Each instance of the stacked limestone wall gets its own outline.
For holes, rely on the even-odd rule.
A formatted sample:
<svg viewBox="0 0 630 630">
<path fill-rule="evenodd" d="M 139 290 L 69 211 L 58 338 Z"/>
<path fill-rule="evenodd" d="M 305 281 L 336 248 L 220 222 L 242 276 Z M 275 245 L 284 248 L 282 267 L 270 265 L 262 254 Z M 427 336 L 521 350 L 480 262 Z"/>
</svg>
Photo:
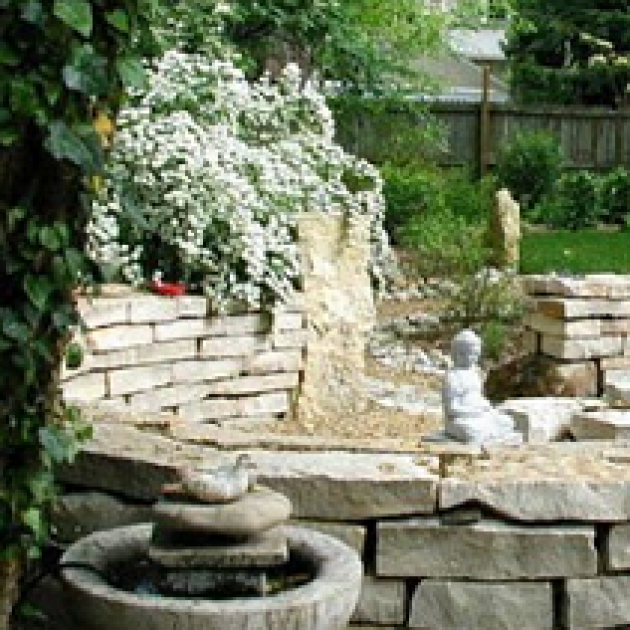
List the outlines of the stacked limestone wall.
<svg viewBox="0 0 630 630">
<path fill-rule="evenodd" d="M 630 370 L 630 276 L 605 275 L 601 274 L 582 277 L 560 276 L 532 276 L 523 278 L 523 284 L 527 293 L 533 298 L 534 312 L 527 317 L 526 324 L 529 330 L 532 352 L 549 357 L 557 363 L 559 375 L 577 385 L 573 387 L 573 393 L 584 396 L 601 395 L 607 383 L 623 372 Z"/>
<path fill-rule="evenodd" d="M 79 309 L 85 326 L 78 340 L 84 347 L 84 361 L 77 370 L 65 370 L 63 388 L 66 399 L 137 411 L 167 411 L 177 413 L 193 421 L 210 421 L 266 418 L 285 414 L 289 411 L 293 393 L 299 382 L 306 331 L 303 313 L 296 310 L 279 313 L 273 317 L 261 313 L 209 316 L 207 300 L 198 296 L 166 297 L 122 291 L 122 295 L 106 290 L 102 297 L 79 299 Z"/>
<path fill-rule="evenodd" d="M 379 453 L 380 444 L 356 454 L 330 448 L 317 452 L 261 451 L 255 437 L 242 435 L 237 442 L 256 464 L 259 482 L 286 494 L 292 501 L 294 518 L 302 524 L 338 537 L 357 549 L 365 566 L 364 588 L 353 620 L 363 624 L 435 630 L 525 630 L 614 628 L 630 624 L 630 451 L 626 443 L 602 441 L 539 445 L 492 451 L 472 459 L 458 458 L 441 472 L 430 454 Z M 56 516 L 57 535 L 67 541 L 95 529 L 151 519 L 149 503 L 158 497 L 162 484 L 173 480 L 175 467 L 191 465 L 212 467 L 234 459 L 237 454 L 202 446 L 210 441 L 198 432 L 198 444 L 137 430 L 111 416 L 108 424 L 96 423 L 94 440 L 86 446 L 73 467 L 65 469 L 62 478 L 73 490 L 62 498 Z M 220 446 L 220 429 L 199 426 Z M 235 431 L 226 432 L 226 448 L 235 441 Z M 304 437 L 305 448 L 315 446 Z"/>
</svg>

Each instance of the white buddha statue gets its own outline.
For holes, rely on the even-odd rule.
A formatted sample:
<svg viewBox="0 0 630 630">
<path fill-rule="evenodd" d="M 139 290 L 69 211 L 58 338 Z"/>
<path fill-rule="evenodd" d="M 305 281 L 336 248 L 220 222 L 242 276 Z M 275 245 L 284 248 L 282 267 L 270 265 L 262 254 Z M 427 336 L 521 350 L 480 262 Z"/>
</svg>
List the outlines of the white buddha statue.
<svg viewBox="0 0 630 630">
<path fill-rule="evenodd" d="M 445 421 L 445 432 L 447 436 L 464 443 L 475 444 L 501 443 L 518 444 L 522 442 L 522 435 L 515 431 L 512 418 L 494 408 L 490 402 L 483 396 L 483 387 L 478 364 L 481 353 L 481 340 L 474 331 L 467 329 L 458 333 L 451 342 L 451 353 L 453 367 L 447 371 L 443 384 L 442 399 Z"/>
</svg>

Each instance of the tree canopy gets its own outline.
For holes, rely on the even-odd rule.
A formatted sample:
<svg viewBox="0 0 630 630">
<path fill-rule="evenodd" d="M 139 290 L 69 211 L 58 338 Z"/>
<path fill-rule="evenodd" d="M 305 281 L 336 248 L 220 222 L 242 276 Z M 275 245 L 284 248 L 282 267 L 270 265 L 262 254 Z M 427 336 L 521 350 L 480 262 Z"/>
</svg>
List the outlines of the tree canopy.
<svg viewBox="0 0 630 630">
<path fill-rule="evenodd" d="M 508 32 L 506 52 L 510 67 L 512 88 L 515 98 L 523 102 L 594 105 L 618 107 L 628 104 L 630 76 L 630 14 L 627 0 L 514 0 L 512 18 Z"/>
</svg>

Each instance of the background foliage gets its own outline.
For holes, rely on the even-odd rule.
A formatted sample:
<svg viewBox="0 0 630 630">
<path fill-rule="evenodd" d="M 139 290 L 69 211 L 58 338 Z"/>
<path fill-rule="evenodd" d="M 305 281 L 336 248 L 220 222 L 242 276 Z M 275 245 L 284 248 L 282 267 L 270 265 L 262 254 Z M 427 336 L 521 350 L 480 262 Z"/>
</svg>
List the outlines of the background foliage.
<svg viewBox="0 0 630 630">
<path fill-rule="evenodd" d="M 509 25 L 506 52 L 509 63 L 512 89 L 515 97 L 523 102 L 595 105 L 619 107 L 629 102 L 628 85 L 630 81 L 630 16 L 627 0 L 514 0 L 512 4 L 512 17 Z"/>
</svg>

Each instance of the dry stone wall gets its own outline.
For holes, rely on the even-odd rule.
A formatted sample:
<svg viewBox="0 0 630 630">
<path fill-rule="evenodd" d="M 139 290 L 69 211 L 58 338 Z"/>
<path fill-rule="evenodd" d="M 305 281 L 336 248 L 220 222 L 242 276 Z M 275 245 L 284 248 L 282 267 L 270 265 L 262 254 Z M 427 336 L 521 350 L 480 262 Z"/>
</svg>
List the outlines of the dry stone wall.
<svg viewBox="0 0 630 630">
<path fill-rule="evenodd" d="M 193 421 L 253 420 L 284 415 L 290 410 L 294 392 L 300 380 L 305 342 L 305 318 L 299 310 L 281 312 L 272 317 L 259 312 L 216 316 L 208 315 L 207 299 L 195 296 L 166 297 L 134 293 L 125 289 L 113 290 L 109 287 L 101 297 L 79 299 L 79 309 L 85 326 L 78 340 L 85 349 L 83 362 L 77 370 L 64 370 L 63 391 L 67 400 L 136 411 L 170 411 Z"/>
<path fill-rule="evenodd" d="M 250 434 L 250 449 L 245 435 L 237 452 L 247 452 L 256 466 L 259 483 L 286 494 L 292 501 L 294 519 L 300 524 L 340 538 L 361 554 L 365 569 L 362 593 L 353 621 L 374 626 L 440 630 L 525 630 L 614 628 L 630 625 L 630 446 L 606 440 L 497 449 L 468 459 L 462 455 L 442 474 L 431 451 L 408 453 L 354 453 L 330 448 L 315 452 L 265 451 L 252 447 L 256 440 Z M 214 428 L 206 427 L 220 448 L 209 448 L 202 434 L 198 444 L 176 441 L 166 426 L 160 435 L 137 429 L 112 413 L 107 422 L 96 422 L 94 438 L 83 449 L 75 465 L 63 471 L 62 479 L 73 488 L 57 505 L 56 530 L 68 541 L 97 527 L 147 520 L 146 505 L 158 497 L 161 485 L 172 480 L 177 466 L 216 466 L 234 459 L 237 453 L 222 449 Z"/>
<path fill-rule="evenodd" d="M 523 278 L 524 290 L 532 297 L 534 310 L 526 319 L 531 352 L 552 360 L 557 366 L 556 374 L 571 383 L 570 390 L 579 396 L 602 395 L 608 383 L 625 377 L 630 370 L 630 277 L 608 274 L 598 274 L 581 277 L 565 276 L 531 276 Z"/>
</svg>

